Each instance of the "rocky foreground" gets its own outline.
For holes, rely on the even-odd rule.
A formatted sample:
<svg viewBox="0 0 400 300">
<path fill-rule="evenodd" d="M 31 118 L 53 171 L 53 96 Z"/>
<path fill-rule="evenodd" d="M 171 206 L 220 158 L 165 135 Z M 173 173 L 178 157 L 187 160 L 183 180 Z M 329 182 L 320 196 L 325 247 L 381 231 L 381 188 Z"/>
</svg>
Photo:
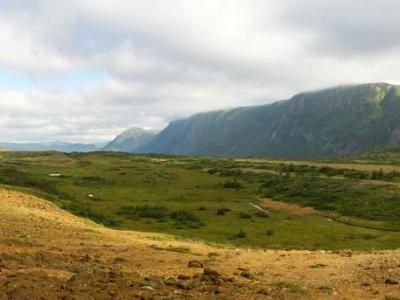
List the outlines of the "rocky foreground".
<svg viewBox="0 0 400 300">
<path fill-rule="evenodd" d="M 202 243 L 181 241 L 169 236 L 158 234 L 110 230 L 74 216 L 41 199 L 15 191 L 0 189 L 0 300 L 7 299 L 382 299 L 389 300 L 400 299 L 400 250 L 356 253 L 346 250 L 335 252 L 285 251 L 236 249 L 232 248 L 206 245 Z"/>
</svg>

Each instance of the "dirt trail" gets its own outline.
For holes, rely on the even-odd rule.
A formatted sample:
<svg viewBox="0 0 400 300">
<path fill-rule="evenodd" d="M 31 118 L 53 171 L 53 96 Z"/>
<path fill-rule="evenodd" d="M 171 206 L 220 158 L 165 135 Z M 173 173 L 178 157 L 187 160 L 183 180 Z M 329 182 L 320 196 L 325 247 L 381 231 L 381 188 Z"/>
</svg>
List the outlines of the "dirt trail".
<svg viewBox="0 0 400 300">
<path fill-rule="evenodd" d="M 400 297 L 400 251 L 387 251 L 354 253 L 345 250 L 337 252 L 288 251 L 237 249 L 226 247 L 214 247 L 198 242 L 179 241 L 168 235 L 111 230 L 81 219 L 61 210 L 44 200 L 17 192 L 0 189 L 0 299 L 231 299 L 385 299 L 385 296 Z M 194 261 L 191 265 L 199 267 L 188 267 L 189 261 Z"/>
</svg>

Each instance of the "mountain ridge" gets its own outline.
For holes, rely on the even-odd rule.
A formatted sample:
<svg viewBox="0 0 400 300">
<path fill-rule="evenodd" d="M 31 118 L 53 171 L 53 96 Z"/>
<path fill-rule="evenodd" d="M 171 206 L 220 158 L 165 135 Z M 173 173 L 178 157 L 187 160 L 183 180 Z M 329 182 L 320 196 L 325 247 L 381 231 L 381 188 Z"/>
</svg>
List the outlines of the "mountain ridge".
<svg viewBox="0 0 400 300">
<path fill-rule="evenodd" d="M 173 121 L 150 142 L 139 148 L 139 152 L 148 152 L 183 155 L 216 156 L 265 156 L 285 158 L 308 158 L 325 157 L 350 154 L 400 141 L 400 86 L 383 83 L 371 83 L 358 85 L 347 85 L 310 92 L 299 93 L 289 99 L 263 105 L 234 108 L 235 109 L 199 113 L 184 119 Z"/>
<path fill-rule="evenodd" d="M 65 142 L 57 141 L 52 142 L 47 142 L 39 143 L 41 142 L 29 143 L 10 143 L 8 142 L 0 143 L 0 148 L 1 146 L 11 151 L 57 151 L 69 153 L 70 152 L 87 152 L 98 151 L 101 147 L 101 145 L 94 144 L 74 143 Z"/>
</svg>

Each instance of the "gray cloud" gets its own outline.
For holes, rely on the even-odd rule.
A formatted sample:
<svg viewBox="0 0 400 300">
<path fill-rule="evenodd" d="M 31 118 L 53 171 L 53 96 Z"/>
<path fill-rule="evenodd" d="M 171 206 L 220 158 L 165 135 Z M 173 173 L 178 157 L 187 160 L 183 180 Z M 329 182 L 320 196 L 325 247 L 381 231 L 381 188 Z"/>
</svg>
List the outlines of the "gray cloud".
<svg viewBox="0 0 400 300">
<path fill-rule="evenodd" d="M 188 1 L 172 0 L 159 1 L 151 0 L 22 0 L 0 1 L 0 74 L 5 68 L 37 83 L 36 88 L 18 90 L 6 87 L 0 88 L 0 141 L 35 141 L 42 140 L 97 141 L 109 139 L 127 127 L 134 126 L 161 129 L 171 120 L 201 111 L 264 103 L 288 97 L 297 92 L 340 84 L 379 81 L 400 82 L 399 36 L 400 20 L 397 16 L 400 6 L 397 0 L 320 1 L 316 0 L 250 0 Z M 107 75 L 104 79 L 93 81 L 89 78 L 79 78 L 78 87 L 71 89 L 63 85 L 65 74 L 74 74 L 80 70 L 89 70 Z M 39 84 L 49 80 L 58 83 L 55 87 Z"/>
</svg>

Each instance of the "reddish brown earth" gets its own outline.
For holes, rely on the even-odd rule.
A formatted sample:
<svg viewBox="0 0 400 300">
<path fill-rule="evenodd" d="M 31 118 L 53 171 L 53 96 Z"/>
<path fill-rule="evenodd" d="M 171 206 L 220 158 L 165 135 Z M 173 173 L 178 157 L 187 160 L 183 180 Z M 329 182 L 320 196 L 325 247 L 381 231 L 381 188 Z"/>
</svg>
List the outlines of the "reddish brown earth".
<svg viewBox="0 0 400 300">
<path fill-rule="evenodd" d="M 258 201 L 258 205 L 263 208 L 269 210 L 267 209 L 289 213 L 295 215 L 305 216 L 306 215 L 314 215 L 319 213 L 314 209 L 310 207 L 304 207 L 294 204 L 287 203 L 279 201 L 275 201 L 270 199 L 264 198 L 263 198 Z"/>
<path fill-rule="evenodd" d="M 238 249 L 219 246 L 210 246 L 200 242 L 181 241 L 166 235 L 110 230 L 74 216 L 41 199 L 18 192 L 0 189 L 0 300 L 7 299 L 396 299 L 400 299 L 400 251 L 361 252 L 357 253 L 345 250 L 337 252 L 286 251 Z M 192 260 L 192 266 L 201 263 L 205 267 L 187 267 Z"/>
</svg>

